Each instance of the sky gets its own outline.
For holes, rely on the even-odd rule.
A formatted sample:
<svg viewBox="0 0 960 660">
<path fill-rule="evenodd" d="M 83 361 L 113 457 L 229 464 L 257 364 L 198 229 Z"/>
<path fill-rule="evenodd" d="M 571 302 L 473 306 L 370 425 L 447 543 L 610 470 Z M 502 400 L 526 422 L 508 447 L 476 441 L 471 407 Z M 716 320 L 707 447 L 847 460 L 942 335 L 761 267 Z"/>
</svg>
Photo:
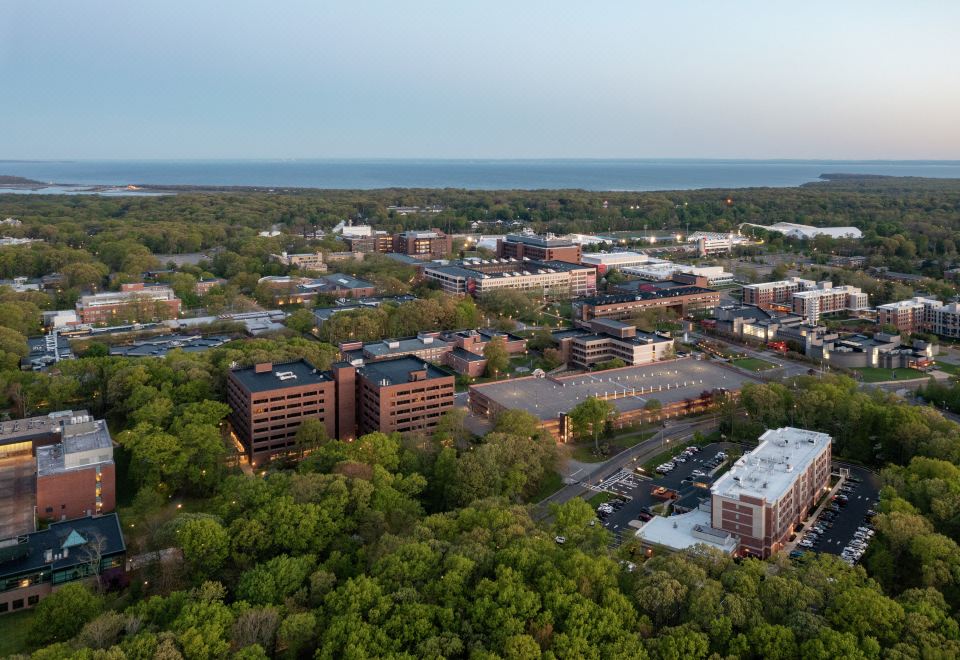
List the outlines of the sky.
<svg viewBox="0 0 960 660">
<path fill-rule="evenodd" d="M 960 2 L 864 0 L 781 2 L 736 0 L 610 0 L 603 2 L 556 0 L 271 0 L 140 0 L 0 0 L 0 159 L 343 158 L 723 158 L 960 159 Z"/>
</svg>

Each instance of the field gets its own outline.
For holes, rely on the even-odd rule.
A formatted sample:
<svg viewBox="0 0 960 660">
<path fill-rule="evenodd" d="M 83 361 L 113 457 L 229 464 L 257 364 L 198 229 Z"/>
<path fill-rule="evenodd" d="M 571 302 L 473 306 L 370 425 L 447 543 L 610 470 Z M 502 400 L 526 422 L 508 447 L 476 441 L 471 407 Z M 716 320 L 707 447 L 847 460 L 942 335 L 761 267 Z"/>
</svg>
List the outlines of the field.
<svg viewBox="0 0 960 660">
<path fill-rule="evenodd" d="M 34 614 L 32 610 L 22 610 L 22 611 L 5 614 L 0 617 L 0 657 L 6 657 L 23 652 L 26 646 L 26 640 Z"/>
<path fill-rule="evenodd" d="M 925 377 L 923 372 L 914 369 L 906 368 L 889 369 L 883 368 L 866 367 L 864 368 L 858 368 L 853 370 L 861 375 L 862 381 L 866 383 L 871 383 L 898 380 L 907 380 Z"/>
<path fill-rule="evenodd" d="M 732 364 L 743 369 L 751 371 L 763 371 L 775 368 L 776 365 L 757 358 L 747 357 L 733 360 Z"/>
</svg>

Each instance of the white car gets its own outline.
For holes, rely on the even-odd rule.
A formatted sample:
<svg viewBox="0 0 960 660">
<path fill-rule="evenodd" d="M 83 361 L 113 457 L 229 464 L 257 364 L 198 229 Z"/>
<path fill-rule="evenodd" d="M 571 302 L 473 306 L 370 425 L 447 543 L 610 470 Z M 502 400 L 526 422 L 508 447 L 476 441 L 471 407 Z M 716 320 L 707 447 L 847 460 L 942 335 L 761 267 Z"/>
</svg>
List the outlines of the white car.
<svg viewBox="0 0 960 660">
<path fill-rule="evenodd" d="M 700 470 L 696 469 L 691 472 L 691 476 L 698 477 L 703 477 L 707 476 L 705 472 L 704 472 Z"/>
</svg>

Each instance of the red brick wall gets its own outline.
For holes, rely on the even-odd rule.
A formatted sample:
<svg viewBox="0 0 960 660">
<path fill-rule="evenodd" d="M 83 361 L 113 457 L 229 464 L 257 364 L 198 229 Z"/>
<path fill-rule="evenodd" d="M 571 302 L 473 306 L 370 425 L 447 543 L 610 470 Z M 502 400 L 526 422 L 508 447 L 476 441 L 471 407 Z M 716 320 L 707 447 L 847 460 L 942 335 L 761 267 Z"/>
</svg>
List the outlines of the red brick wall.
<svg viewBox="0 0 960 660">
<path fill-rule="evenodd" d="M 39 518 L 52 521 L 77 518 L 98 513 L 96 506 L 97 466 L 91 466 L 87 468 L 74 470 L 51 475 L 39 476 L 37 480 L 37 512 Z M 115 488 L 115 467 L 113 463 L 100 464 L 101 480 L 101 514 L 113 511 L 116 505 Z"/>
</svg>

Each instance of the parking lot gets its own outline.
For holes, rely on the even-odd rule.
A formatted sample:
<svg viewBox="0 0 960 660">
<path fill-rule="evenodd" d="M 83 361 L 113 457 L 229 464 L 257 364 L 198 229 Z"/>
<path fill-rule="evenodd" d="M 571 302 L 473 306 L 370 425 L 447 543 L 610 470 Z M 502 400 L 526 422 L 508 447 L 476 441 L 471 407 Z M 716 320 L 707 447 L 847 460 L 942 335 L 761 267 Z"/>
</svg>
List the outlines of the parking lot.
<svg viewBox="0 0 960 660">
<path fill-rule="evenodd" d="M 867 524 L 867 511 L 875 508 L 875 504 L 879 497 L 880 480 L 878 476 L 862 467 L 842 466 L 848 469 L 853 479 L 844 483 L 849 484 L 850 492 L 844 493 L 838 489 L 838 493 L 845 494 L 848 499 L 845 505 L 836 504 L 838 509 L 834 514 L 831 521 L 821 514 L 819 521 L 824 523 L 825 528 L 811 548 L 797 547 L 799 551 L 811 550 L 839 555 L 854 539 L 858 528 Z M 828 511 L 830 504 L 824 506 L 824 511 Z M 802 538 L 807 534 L 803 534 L 797 540 Z"/>
<path fill-rule="evenodd" d="M 624 533 L 630 534 L 634 529 L 628 524 L 634 520 L 638 520 L 641 510 L 665 501 L 654 497 L 651 493 L 655 487 L 660 486 L 675 490 L 681 488 L 683 480 L 689 478 L 694 470 L 700 470 L 708 474 L 709 468 L 704 464 L 713 458 L 718 451 L 729 451 L 730 443 L 714 443 L 703 447 L 700 452 L 687 459 L 685 463 L 676 463 L 675 469 L 665 475 L 642 476 L 633 470 L 622 469 L 592 487 L 599 491 L 605 491 L 624 496 L 629 499 L 626 503 L 602 520 L 602 524 L 615 535 L 617 546 L 622 541 Z"/>
</svg>

